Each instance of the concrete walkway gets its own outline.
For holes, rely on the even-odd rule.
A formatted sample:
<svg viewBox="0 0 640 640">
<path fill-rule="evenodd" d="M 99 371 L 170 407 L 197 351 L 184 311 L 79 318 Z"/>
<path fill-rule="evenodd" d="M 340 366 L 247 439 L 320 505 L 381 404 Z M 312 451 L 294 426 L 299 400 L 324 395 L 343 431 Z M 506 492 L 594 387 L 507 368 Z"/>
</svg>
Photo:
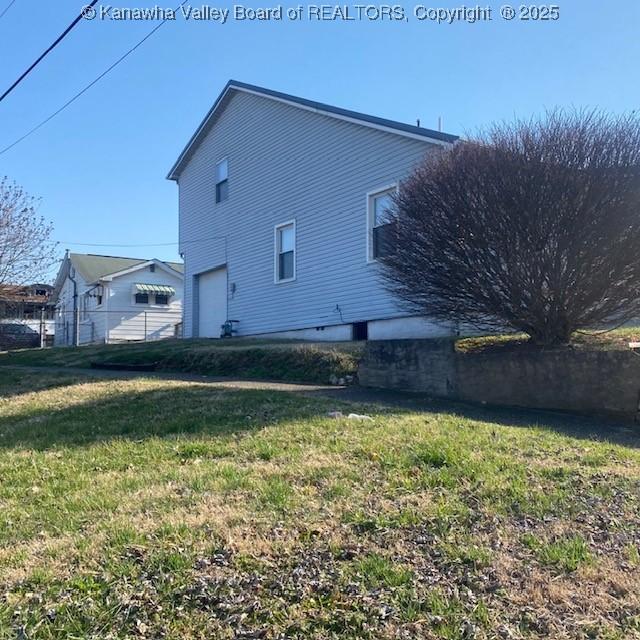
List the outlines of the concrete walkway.
<svg viewBox="0 0 640 640">
<path fill-rule="evenodd" d="M 331 391 L 345 388 L 325 385 L 290 383 L 274 381 L 248 380 L 212 376 L 190 373 L 156 371 L 148 372 L 67 367 L 34 366 L 3 364 L 0 369 L 10 369 L 35 373 L 78 375 L 101 379 L 124 379 L 149 378 L 202 383 L 223 388 L 269 390 L 295 392 L 308 392 Z"/>
<path fill-rule="evenodd" d="M 319 396 L 336 400 L 336 408 L 345 411 L 338 403 L 352 403 L 358 405 L 354 410 L 359 413 L 378 410 L 395 410 L 447 414 L 507 426 L 531 426 L 535 425 L 575 437 L 603 440 L 640 448 L 640 428 L 636 425 L 622 424 L 609 419 L 551 411 L 477 405 L 434 398 L 422 394 L 365 388 L 357 386 L 344 387 L 327 385 L 290 383 L 274 381 L 252 380 L 218 377 L 186 373 L 121 371 L 80 368 L 23 366 L 3 364 L 0 368 L 34 373 L 78 375 L 99 379 L 119 379 L 152 378 L 193 382 L 210 385 L 217 388 L 261 390 L 296 393 L 311 397 Z"/>
<path fill-rule="evenodd" d="M 84 376 L 99 379 L 124 379 L 147 378 L 193 382 L 210 385 L 219 388 L 266 390 L 292 392 L 307 395 L 320 395 L 344 401 L 418 410 L 425 407 L 427 402 L 432 411 L 434 400 L 421 394 L 372 389 L 356 386 L 343 386 L 246 379 L 213 376 L 191 373 L 158 371 L 148 372 L 67 367 L 37 366 L 2 364 L 0 369 L 10 369 L 33 373 L 60 374 Z"/>
</svg>

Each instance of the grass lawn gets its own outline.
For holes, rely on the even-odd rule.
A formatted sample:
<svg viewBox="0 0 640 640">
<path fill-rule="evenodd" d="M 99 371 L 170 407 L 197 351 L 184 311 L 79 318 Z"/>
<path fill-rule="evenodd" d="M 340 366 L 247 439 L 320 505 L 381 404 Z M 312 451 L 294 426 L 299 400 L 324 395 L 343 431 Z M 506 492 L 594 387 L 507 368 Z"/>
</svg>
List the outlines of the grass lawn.
<svg viewBox="0 0 640 640">
<path fill-rule="evenodd" d="M 329 398 L 282 392 L 218 389 L 203 384 L 155 379 L 105 380 L 2 369 L 0 375 L 0 639 L 170 638 L 178 640 L 232 638 L 450 638 L 596 638 L 625 640 L 640 637 L 640 450 L 632 436 L 627 446 L 570 437 L 539 424 L 526 427 L 484 422 L 450 412 L 418 413 L 372 406 L 346 406 Z M 359 421 L 327 416 L 332 409 L 370 414 L 372 420 Z"/>
<path fill-rule="evenodd" d="M 92 362 L 125 363 L 129 364 L 156 363 L 159 371 L 186 372 L 217 376 L 240 376 L 247 378 L 321 383 L 327 384 L 332 377 L 340 378 L 355 375 L 362 348 L 362 343 L 316 343 L 251 339 L 232 339 L 226 340 L 188 339 L 114 345 L 100 345 L 69 348 L 34 349 L 0 353 L 0 364 L 67 367 L 90 367 Z"/>
<path fill-rule="evenodd" d="M 109 363 L 144 364 L 154 363 L 159 371 L 194 373 L 215 376 L 234 376 L 249 379 L 277 380 L 326 384 L 348 376 L 356 377 L 358 365 L 365 346 L 363 342 L 314 343 L 297 341 L 237 338 L 227 340 L 193 339 L 110 345 L 97 345 L 69 348 L 31 349 L 0 353 L 0 364 L 76 368 L 89 368 L 92 362 Z M 575 333 L 571 348 L 595 350 L 628 349 L 629 341 L 640 341 L 640 328 L 632 327 L 605 332 Z M 462 352 L 532 349 L 524 333 L 463 338 L 456 340 L 456 348 Z"/>
</svg>

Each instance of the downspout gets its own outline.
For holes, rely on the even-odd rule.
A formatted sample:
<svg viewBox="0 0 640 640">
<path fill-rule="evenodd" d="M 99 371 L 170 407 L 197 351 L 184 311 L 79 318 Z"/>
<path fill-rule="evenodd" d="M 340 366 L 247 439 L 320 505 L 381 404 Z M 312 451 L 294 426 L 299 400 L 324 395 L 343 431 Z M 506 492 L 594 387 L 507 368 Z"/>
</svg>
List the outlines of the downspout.
<svg viewBox="0 0 640 640">
<path fill-rule="evenodd" d="M 105 322 L 105 337 L 104 335 L 105 344 L 109 344 L 110 325 L 109 324 L 109 311 L 108 307 L 109 297 L 109 285 L 105 283 L 101 286 L 103 286 L 103 299 Z"/>
<path fill-rule="evenodd" d="M 69 261 L 69 279 L 73 284 L 73 344 L 76 348 L 78 345 L 79 332 L 78 321 L 78 284 L 75 278 L 75 270 Z M 67 248 L 67 260 L 69 260 L 69 250 Z"/>
<path fill-rule="evenodd" d="M 73 346 L 79 346 L 79 338 L 78 307 L 78 302 L 77 283 L 75 279 L 75 269 L 70 265 L 69 274 L 69 278 L 73 284 Z"/>
<path fill-rule="evenodd" d="M 225 263 L 226 285 L 226 314 L 225 323 L 227 322 L 230 316 L 230 311 L 229 306 L 230 302 L 229 289 L 229 275 L 228 252 L 228 237 L 226 234 L 224 237 L 224 257 Z"/>
</svg>

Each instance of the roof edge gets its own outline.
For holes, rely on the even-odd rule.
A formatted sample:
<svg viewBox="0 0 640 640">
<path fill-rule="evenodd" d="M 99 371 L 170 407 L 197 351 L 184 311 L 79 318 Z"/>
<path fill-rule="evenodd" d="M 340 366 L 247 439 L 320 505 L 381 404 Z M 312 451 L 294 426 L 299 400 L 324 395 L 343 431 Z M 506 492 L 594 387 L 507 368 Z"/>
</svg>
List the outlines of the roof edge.
<svg viewBox="0 0 640 640">
<path fill-rule="evenodd" d="M 153 264 L 169 272 L 184 280 L 184 274 L 175 269 L 166 262 L 156 258 L 150 259 L 120 270 L 100 276 L 96 281 L 87 284 L 95 284 L 104 281 L 111 281 L 115 278 L 143 269 Z"/>
<path fill-rule="evenodd" d="M 167 179 L 177 181 L 180 173 L 189 157 L 190 151 L 195 147 L 199 137 L 205 130 L 227 93 L 231 90 L 236 90 L 263 96 L 301 108 L 309 110 L 336 118 L 411 138 L 424 140 L 435 144 L 446 145 L 453 144 L 460 136 L 449 134 L 359 112 L 341 108 L 253 85 L 230 79 L 191 137 L 167 175 Z"/>
</svg>

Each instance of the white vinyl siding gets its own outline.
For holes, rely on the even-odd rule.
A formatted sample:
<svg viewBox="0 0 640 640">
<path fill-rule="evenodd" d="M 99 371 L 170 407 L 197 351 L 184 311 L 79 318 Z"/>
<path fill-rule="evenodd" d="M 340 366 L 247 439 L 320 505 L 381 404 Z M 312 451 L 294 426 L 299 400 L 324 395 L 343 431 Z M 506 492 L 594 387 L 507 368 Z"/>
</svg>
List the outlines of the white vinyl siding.
<svg viewBox="0 0 640 640">
<path fill-rule="evenodd" d="M 367 263 L 367 194 L 386 185 L 398 184 L 435 146 L 424 141 L 415 140 L 336 119 L 248 93 L 235 93 L 179 176 L 180 249 L 185 255 L 185 336 L 193 335 L 198 294 L 194 294 L 194 275 L 227 264 L 229 288 L 228 318 L 238 319 L 238 335 L 250 335 L 405 316 L 405 312 L 380 283 L 377 263 Z M 274 227 L 287 220 L 286 212 L 296 219 L 295 280 L 286 286 L 274 286 Z M 222 154 L 232 159 L 233 194 L 219 211 L 215 210 L 215 186 L 211 176 Z"/>
<path fill-rule="evenodd" d="M 148 340 L 174 337 L 176 325 L 182 321 L 182 306 L 183 284 L 181 276 L 159 268 L 146 268 L 114 278 L 107 286 L 97 288 L 93 285 L 87 285 L 77 273 L 78 301 L 80 311 L 79 338 L 80 344 L 96 343 L 104 342 L 107 336 L 110 342 L 144 339 L 146 330 Z M 73 286 L 68 277 L 62 287 L 57 308 L 65 313 L 57 313 L 55 345 L 71 345 L 73 341 Z M 133 286 L 142 279 L 151 284 L 167 285 L 175 289 L 175 295 L 170 296 L 168 304 L 157 304 L 153 293 L 148 294 L 148 303 L 136 303 Z M 98 305 L 99 295 L 102 303 Z"/>
</svg>

